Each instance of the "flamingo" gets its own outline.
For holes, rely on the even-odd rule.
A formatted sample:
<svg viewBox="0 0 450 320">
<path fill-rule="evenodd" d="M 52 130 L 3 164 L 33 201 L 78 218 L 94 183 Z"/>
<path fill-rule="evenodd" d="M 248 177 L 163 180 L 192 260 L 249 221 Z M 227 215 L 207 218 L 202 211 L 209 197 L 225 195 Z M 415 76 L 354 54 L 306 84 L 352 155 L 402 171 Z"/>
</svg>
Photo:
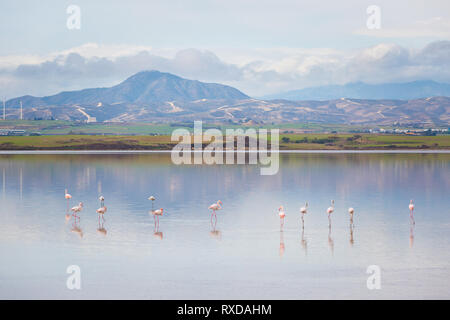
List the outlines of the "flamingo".
<svg viewBox="0 0 450 320">
<path fill-rule="evenodd" d="M 155 223 L 155 228 L 159 228 L 159 216 L 162 216 L 163 214 L 163 208 L 159 208 L 161 209 L 153 210 L 152 209 L 151 213 L 154 217 Z"/>
<path fill-rule="evenodd" d="M 328 207 L 327 212 L 328 214 L 329 224 L 331 224 L 330 215 L 332 215 L 330 214 L 334 212 L 334 200 L 331 200 L 331 205 L 332 206 Z"/>
<path fill-rule="evenodd" d="M 99 197 L 101 207 L 96 210 L 97 214 L 98 212 L 99 223 L 100 221 L 100 214 L 101 216 L 103 221 L 105 221 L 104 216 L 107 210 L 107 208 L 108 207 L 104 206 L 104 202 L 105 198 L 102 196 Z"/>
<path fill-rule="evenodd" d="M 77 216 L 77 213 L 82 211 L 83 207 L 83 203 L 81 201 L 78 206 L 75 206 L 70 209 L 73 213 L 72 216 L 74 216 L 74 217 L 79 219 L 79 216 Z"/>
<path fill-rule="evenodd" d="M 282 231 L 284 225 L 285 211 L 283 206 L 282 205 L 278 208 L 278 212 L 280 219 L 280 230 Z"/>
<path fill-rule="evenodd" d="M 151 196 L 147 199 L 152 201 L 152 211 L 153 209 L 153 204 L 155 200 L 155 197 L 153 196 Z"/>
<path fill-rule="evenodd" d="M 354 208 L 350 207 L 348 210 L 348 211 L 350 215 L 350 221 L 352 225 L 353 221 Z"/>
<path fill-rule="evenodd" d="M 211 219 L 211 223 L 212 225 L 212 220 L 213 214 L 217 223 L 217 221 L 216 211 L 222 209 L 222 201 L 220 200 L 218 200 L 217 203 L 214 203 L 207 208 L 212 210 Z"/>
<path fill-rule="evenodd" d="M 104 216 L 105 212 L 106 214 L 107 209 L 108 208 L 104 206 L 99 208 L 95 211 L 97 212 L 99 216 L 99 221 L 100 219 L 100 214 L 101 216 L 103 221 L 105 221 Z"/>
<path fill-rule="evenodd" d="M 306 202 L 304 207 L 301 207 L 300 209 L 300 213 L 302 214 L 301 218 L 302 216 L 302 223 L 304 223 L 304 215 L 307 214 L 308 202 Z"/>
<path fill-rule="evenodd" d="M 65 188 L 65 198 L 67 201 L 67 213 L 69 210 L 69 201 L 72 197 L 68 192 L 67 188 L 66 190 Z"/>
<path fill-rule="evenodd" d="M 410 217 L 413 223 L 414 224 L 415 224 L 414 217 L 413 212 L 414 214 L 414 209 L 415 207 L 414 202 L 411 198 L 409 206 L 410 213 Z"/>
<path fill-rule="evenodd" d="M 99 197 L 101 207 L 105 206 L 104 205 L 104 201 L 106 199 L 102 196 Z"/>
</svg>

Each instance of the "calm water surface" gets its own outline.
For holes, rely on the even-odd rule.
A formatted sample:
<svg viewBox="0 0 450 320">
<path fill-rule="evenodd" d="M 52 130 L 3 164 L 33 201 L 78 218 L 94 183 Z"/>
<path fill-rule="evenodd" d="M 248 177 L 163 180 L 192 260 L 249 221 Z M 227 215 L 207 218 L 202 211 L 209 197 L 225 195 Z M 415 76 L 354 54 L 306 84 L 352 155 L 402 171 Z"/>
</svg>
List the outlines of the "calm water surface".
<svg viewBox="0 0 450 320">
<path fill-rule="evenodd" d="M 355 298 L 371 299 L 392 298 L 450 298 L 450 154 L 281 154 L 279 174 L 261 177 L 259 167 L 254 165 L 212 166 L 176 166 L 171 163 L 169 154 L 127 154 L 0 154 L 0 298 L 52 298 L 75 299 L 81 298 L 254 299 Z M 65 219 L 67 204 L 63 194 L 66 187 L 72 195 L 71 207 L 83 200 L 84 208 L 79 225 Z M 66 267 L 77 264 L 81 269 L 81 290 L 68 290 Z M 381 269 L 381 290 L 367 290 L 368 265 L 378 265 Z M 150 195 L 156 196 L 155 207 L 165 209 L 158 231 L 154 229 L 153 218 L 147 213 L 151 207 Z M 208 206 L 219 199 L 224 203 L 216 225 L 211 225 Z M 99 206 L 98 197 L 102 193 L 108 208 L 105 225 L 100 225 L 95 211 Z M 285 205 L 286 217 L 284 232 L 280 232 L 277 207 Z M 336 203 L 330 231 L 326 211 L 332 198 Z M 309 209 L 302 232 L 299 209 L 309 201 Z M 408 207 L 410 198 L 415 200 L 415 226 L 410 223 Z M 347 208 L 355 207 L 354 224 L 351 228 Z"/>
</svg>

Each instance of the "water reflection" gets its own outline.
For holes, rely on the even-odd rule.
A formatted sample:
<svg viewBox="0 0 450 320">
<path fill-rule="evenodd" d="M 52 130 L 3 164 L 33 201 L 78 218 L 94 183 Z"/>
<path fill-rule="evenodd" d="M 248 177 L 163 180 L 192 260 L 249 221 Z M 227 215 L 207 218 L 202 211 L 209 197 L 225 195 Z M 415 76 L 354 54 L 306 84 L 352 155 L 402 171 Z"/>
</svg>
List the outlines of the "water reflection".
<svg viewBox="0 0 450 320">
<path fill-rule="evenodd" d="M 80 225 L 80 221 L 79 219 L 77 220 L 74 216 L 74 219 L 72 225 L 71 232 L 77 235 L 81 238 L 83 237 L 83 232 Z"/>
<path fill-rule="evenodd" d="M 153 236 L 158 239 L 161 240 L 163 240 L 163 233 L 162 231 L 154 230 Z"/>
<path fill-rule="evenodd" d="M 41 297 L 41 292 L 32 287 L 49 284 L 48 295 L 52 297 L 71 297 L 60 286 L 60 277 L 49 273 L 32 283 L 22 275 L 30 271 L 25 266 L 36 265 L 36 270 L 48 270 L 49 266 L 63 270 L 69 262 L 81 264 L 94 278 L 101 269 L 101 275 L 115 280 L 100 286 L 107 298 L 261 298 L 279 297 L 289 299 L 308 298 L 372 298 L 361 281 L 369 260 L 389 270 L 396 270 L 396 288 L 387 282 L 378 295 L 384 298 L 398 297 L 401 293 L 413 298 L 449 298 L 450 276 L 449 190 L 450 186 L 450 155 L 308 154 L 280 155 L 280 172 L 273 176 L 261 176 L 258 166 L 176 166 L 171 163 L 169 154 L 77 155 L 0 155 L 0 166 L 4 196 L 0 205 L 0 256 L 5 257 L 0 265 L 1 279 L 8 279 L 0 289 L 0 297 Z M 276 209 L 280 203 L 287 208 L 296 208 L 308 198 L 307 214 L 302 214 L 301 226 L 294 210 L 293 219 L 285 219 L 284 231 L 278 234 Z M 157 216 L 149 217 L 149 191 L 154 192 L 156 183 L 158 188 L 157 200 L 164 204 L 163 233 L 158 226 Z M 67 210 L 67 200 L 62 198 L 62 192 L 67 187 L 73 196 L 68 208 L 83 200 L 82 223 Z M 214 199 L 222 199 L 226 206 L 220 213 L 220 221 L 211 215 L 209 229 L 205 210 Z M 100 193 L 108 197 L 108 217 L 96 213 Z M 337 200 L 326 231 L 326 210 L 331 198 Z M 417 206 L 408 220 L 405 206 L 414 198 Z M 355 227 L 353 214 L 346 214 L 350 205 L 356 208 L 358 231 Z M 197 270 L 200 263 L 204 268 L 192 278 L 186 276 L 186 272 Z M 91 298 L 92 291 L 82 290 L 80 297 Z M 415 238 L 414 219 L 420 229 L 420 237 Z M 310 279 L 316 279 L 328 285 L 326 289 Z M 65 211 L 68 222 L 63 228 L 62 215 Z M 100 241 L 96 233 L 107 237 L 107 241 Z M 327 277 L 338 269 L 339 277 Z M 127 277 L 114 277 L 120 272 L 126 272 Z M 229 289 L 232 282 L 237 284 L 237 290 Z M 410 288 L 422 287 L 420 294 Z M 83 239 L 75 242 L 72 233 Z M 219 244 L 204 237 L 222 240 Z M 217 290 L 210 289 L 211 278 Z M 284 252 L 290 241 L 292 249 Z M 145 290 L 149 284 L 156 290 Z M 278 272 L 281 262 L 284 272 Z M 218 271 L 221 279 L 214 278 Z"/>
<path fill-rule="evenodd" d="M 349 230 L 350 234 L 350 238 L 349 243 L 350 241 L 350 246 L 353 247 L 354 243 L 354 230 L 353 219 L 353 215 L 350 220 Z"/>
<path fill-rule="evenodd" d="M 301 245 L 305 253 L 305 257 L 307 254 L 307 239 L 305 237 L 304 227 L 302 227 L 301 238 Z"/>
<path fill-rule="evenodd" d="M 410 248 L 412 248 L 414 243 L 414 224 L 411 224 L 410 227 L 409 243 Z"/>
<path fill-rule="evenodd" d="M 217 238 L 215 239 L 221 240 L 221 231 L 220 231 L 216 229 L 217 223 L 217 219 L 214 220 L 216 221 L 211 221 L 211 229 L 209 233 L 212 238 Z"/>
<path fill-rule="evenodd" d="M 280 231 L 280 237 L 279 254 L 281 258 L 284 255 L 285 251 L 284 235 L 283 231 Z"/>
<path fill-rule="evenodd" d="M 329 224 L 328 233 L 328 243 L 330 250 L 332 254 L 333 256 L 334 254 L 334 241 L 332 237 L 332 230 L 331 223 Z"/>
</svg>

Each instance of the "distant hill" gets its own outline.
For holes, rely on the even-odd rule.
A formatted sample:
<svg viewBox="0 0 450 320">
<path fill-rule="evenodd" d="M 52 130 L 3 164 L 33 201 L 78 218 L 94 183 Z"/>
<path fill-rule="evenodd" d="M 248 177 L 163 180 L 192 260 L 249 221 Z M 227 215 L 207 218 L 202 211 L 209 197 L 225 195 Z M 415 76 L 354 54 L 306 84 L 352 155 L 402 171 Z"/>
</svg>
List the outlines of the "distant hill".
<svg viewBox="0 0 450 320">
<path fill-rule="evenodd" d="M 403 83 L 367 84 L 362 82 L 350 83 L 343 85 L 334 85 L 313 87 L 265 96 L 264 99 L 308 100 L 330 100 L 342 98 L 363 99 L 386 99 L 407 100 L 439 96 L 445 96 L 450 97 L 450 84 L 440 83 L 433 81 L 427 80 L 425 81 L 418 81 Z"/>
<path fill-rule="evenodd" d="M 450 85 L 427 81 L 398 84 L 370 85 L 359 83 L 300 90 L 304 96 L 298 95 L 298 91 L 282 96 L 289 99 L 253 99 L 236 89 L 225 85 L 188 80 L 171 74 L 154 71 L 146 71 L 135 74 L 116 86 L 108 88 L 95 88 L 60 93 L 52 96 L 42 97 L 25 96 L 9 100 L 6 104 L 6 119 L 18 119 L 20 115 L 19 105 L 22 100 L 24 119 L 51 119 L 94 122 L 154 122 L 159 123 L 192 122 L 198 120 L 220 123 L 251 125 L 265 123 L 303 123 L 307 122 L 337 124 L 385 125 L 450 126 L 450 98 L 444 95 L 450 95 Z M 343 98 L 327 98 L 343 96 L 369 96 L 373 99 Z M 403 97 L 403 99 L 379 98 L 392 96 Z M 428 96 L 424 98 L 411 99 L 413 96 Z"/>
<path fill-rule="evenodd" d="M 93 88 L 76 91 L 69 91 L 50 96 L 42 97 L 36 97 L 28 96 L 20 97 L 7 101 L 7 107 L 18 107 L 21 100 L 24 107 L 52 106 L 59 105 L 94 104 L 100 103 L 105 104 L 130 103 L 142 105 L 158 102 L 175 101 L 193 101 L 203 99 L 215 99 L 236 100 L 249 98 L 248 96 L 236 89 L 225 85 L 213 83 L 205 83 L 194 80 L 188 80 L 169 73 L 164 73 L 157 71 L 142 71 L 130 77 L 118 85 L 108 88 Z"/>
</svg>

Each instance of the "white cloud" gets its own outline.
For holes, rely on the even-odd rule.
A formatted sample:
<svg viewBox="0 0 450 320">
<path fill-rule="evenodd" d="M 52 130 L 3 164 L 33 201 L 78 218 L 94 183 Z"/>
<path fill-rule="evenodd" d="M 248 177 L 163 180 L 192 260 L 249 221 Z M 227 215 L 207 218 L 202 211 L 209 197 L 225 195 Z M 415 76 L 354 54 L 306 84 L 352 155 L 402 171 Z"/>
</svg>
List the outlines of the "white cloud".
<svg viewBox="0 0 450 320">
<path fill-rule="evenodd" d="M 395 26 L 382 27 L 379 29 L 374 29 L 362 28 L 354 31 L 355 34 L 384 38 L 416 38 L 421 37 L 438 39 L 446 39 L 450 38 L 450 19 L 442 17 L 434 17 L 429 19 L 416 21 L 408 25 L 393 27 Z"/>
<path fill-rule="evenodd" d="M 108 46 L 91 43 L 64 51 L 52 53 L 47 56 L 0 56 L 0 84 L 3 90 L 0 94 L 10 97 L 27 94 L 40 96 L 56 93 L 60 91 L 114 85 L 136 72 L 154 69 L 179 75 L 186 78 L 232 85 L 250 95 L 258 96 L 311 86 L 361 81 L 372 83 L 409 81 L 427 79 L 445 82 L 450 82 L 450 41 L 436 41 L 419 50 L 406 48 L 395 44 L 383 43 L 372 47 L 349 51 L 329 49 L 278 48 L 264 49 L 217 49 L 220 56 L 209 50 L 168 48 L 164 49 L 157 49 L 149 47 L 121 45 Z"/>
</svg>

